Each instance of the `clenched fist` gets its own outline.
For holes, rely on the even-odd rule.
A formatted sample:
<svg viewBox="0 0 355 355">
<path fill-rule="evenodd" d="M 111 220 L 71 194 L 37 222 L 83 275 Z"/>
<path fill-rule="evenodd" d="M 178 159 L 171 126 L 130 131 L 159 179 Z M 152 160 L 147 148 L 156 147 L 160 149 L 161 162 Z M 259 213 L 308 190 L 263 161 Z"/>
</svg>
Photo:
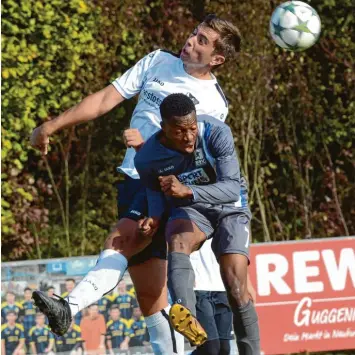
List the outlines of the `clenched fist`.
<svg viewBox="0 0 355 355">
<path fill-rule="evenodd" d="M 140 149 L 140 148 L 144 143 L 143 137 L 142 136 L 138 129 L 126 129 L 123 134 L 123 137 L 125 145 L 129 148 L 130 147 L 134 148 L 136 151 Z"/>
<path fill-rule="evenodd" d="M 42 154 L 47 155 L 48 151 L 49 141 L 49 136 L 50 136 L 46 128 L 46 124 L 45 123 L 33 130 L 30 140 L 30 142 L 31 146 L 40 150 Z"/>
<path fill-rule="evenodd" d="M 159 219 L 152 217 L 147 217 L 149 218 L 145 218 L 138 221 L 138 226 L 139 234 L 143 236 L 144 237 L 148 237 L 150 238 L 154 236 L 154 235 L 157 231 L 159 227 L 160 221 Z"/>
<path fill-rule="evenodd" d="M 167 176 L 161 176 L 158 178 L 160 183 L 161 189 L 164 194 L 168 196 L 171 196 L 177 198 L 192 198 L 193 196 L 192 190 L 187 186 L 179 182 L 179 181 L 174 175 L 171 175 Z"/>
</svg>

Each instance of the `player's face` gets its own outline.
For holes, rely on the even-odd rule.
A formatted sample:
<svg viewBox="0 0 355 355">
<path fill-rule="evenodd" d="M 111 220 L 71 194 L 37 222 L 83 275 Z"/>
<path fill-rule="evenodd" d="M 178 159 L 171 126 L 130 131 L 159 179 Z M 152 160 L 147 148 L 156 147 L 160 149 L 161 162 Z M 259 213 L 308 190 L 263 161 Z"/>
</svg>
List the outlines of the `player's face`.
<svg viewBox="0 0 355 355">
<path fill-rule="evenodd" d="M 124 282 L 120 282 L 122 283 L 119 283 L 118 288 L 118 292 L 121 294 L 125 294 L 127 290 L 127 287 L 125 283 Z"/>
<path fill-rule="evenodd" d="M 120 315 L 120 313 L 119 309 L 112 309 L 110 313 L 111 319 L 115 321 L 119 319 Z"/>
<path fill-rule="evenodd" d="M 36 324 L 39 326 L 43 326 L 45 323 L 45 316 L 43 315 L 37 315 L 36 318 Z"/>
<path fill-rule="evenodd" d="M 65 286 L 67 291 L 70 292 L 74 289 L 75 283 L 72 281 L 66 281 Z"/>
<path fill-rule="evenodd" d="M 194 150 L 198 131 L 196 115 L 195 112 L 193 112 L 183 117 L 179 117 L 178 119 L 172 119 L 168 122 L 163 123 L 162 127 L 165 137 L 167 143 L 169 147 L 180 152 L 191 154 Z"/>
<path fill-rule="evenodd" d="M 8 293 L 6 296 L 6 301 L 11 304 L 15 302 L 15 295 L 11 293 Z"/>
<path fill-rule="evenodd" d="M 137 318 L 138 319 L 142 316 L 142 312 L 141 312 L 140 308 L 134 308 L 133 313 L 133 317 Z"/>
<path fill-rule="evenodd" d="M 31 294 L 33 293 L 29 290 L 27 290 L 24 292 L 24 296 L 25 300 L 30 300 L 31 298 Z"/>
<path fill-rule="evenodd" d="M 8 313 L 6 316 L 6 318 L 7 322 L 11 324 L 15 323 L 17 318 L 16 314 L 12 313 Z"/>
<path fill-rule="evenodd" d="M 214 45 L 215 41 L 219 38 L 220 35 L 212 29 L 206 26 L 202 23 L 194 30 L 187 40 L 181 52 L 180 57 L 184 64 L 188 66 L 199 67 L 204 67 L 208 66 L 212 67 L 216 65 L 222 64 L 225 60 L 224 56 L 214 53 L 215 48 Z"/>
<path fill-rule="evenodd" d="M 53 297 L 54 293 L 54 289 L 48 289 L 47 293 L 48 295 L 48 297 Z"/>
</svg>

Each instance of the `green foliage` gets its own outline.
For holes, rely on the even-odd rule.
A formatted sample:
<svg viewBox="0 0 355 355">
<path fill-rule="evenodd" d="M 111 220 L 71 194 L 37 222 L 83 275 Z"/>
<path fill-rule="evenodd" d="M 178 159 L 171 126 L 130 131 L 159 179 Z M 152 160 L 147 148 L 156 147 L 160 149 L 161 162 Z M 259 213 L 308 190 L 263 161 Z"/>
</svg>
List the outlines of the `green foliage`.
<svg viewBox="0 0 355 355">
<path fill-rule="evenodd" d="M 214 2 L 196 1 L 148 1 L 72 0 L 64 1 L 4 0 L 2 4 L 2 207 L 3 256 L 7 259 L 48 257 L 97 253 L 116 218 L 116 197 L 115 184 L 118 178 L 115 168 L 123 157 L 124 149 L 121 139 L 122 130 L 127 127 L 136 100 L 131 100 L 95 122 L 64 131 L 54 137 L 49 155 L 45 160 L 29 147 L 30 132 L 40 123 L 55 116 L 74 105 L 87 95 L 104 87 L 147 53 L 158 47 L 176 51 L 182 47 L 188 34 L 206 13 L 214 12 L 235 22 L 243 34 L 243 51 L 235 62 L 227 64 L 216 72 L 230 103 L 228 123 L 233 130 L 243 170 L 249 181 L 251 205 L 254 217 L 253 238 L 258 241 L 300 239 L 309 236 L 324 237 L 355 233 L 353 201 L 355 197 L 354 181 L 355 91 L 355 43 L 351 40 L 355 21 L 352 0 L 344 0 L 340 6 L 333 1 L 312 0 L 322 20 L 322 33 L 319 43 L 304 53 L 288 53 L 275 46 L 268 33 L 268 21 L 276 3 L 259 0 Z"/>
</svg>

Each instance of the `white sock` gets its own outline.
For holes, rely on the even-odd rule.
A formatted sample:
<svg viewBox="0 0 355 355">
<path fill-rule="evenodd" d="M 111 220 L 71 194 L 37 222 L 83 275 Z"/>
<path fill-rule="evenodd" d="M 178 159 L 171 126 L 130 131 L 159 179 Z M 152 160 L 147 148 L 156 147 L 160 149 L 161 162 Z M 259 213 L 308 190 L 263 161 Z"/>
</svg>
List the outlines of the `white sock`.
<svg viewBox="0 0 355 355">
<path fill-rule="evenodd" d="M 170 324 L 168 316 L 171 305 L 154 314 L 144 318 L 149 332 L 150 337 L 150 341 L 155 355 L 171 355 L 175 354 L 182 355 L 184 354 L 184 337 L 180 334 L 174 330 Z"/>
<path fill-rule="evenodd" d="M 69 303 L 71 311 L 73 317 L 81 310 L 98 301 L 105 294 L 113 290 L 122 278 L 128 264 L 127 260 L 123 255 L 112 249 L 107 249 L 102 251 L 95 266 L 73 290 L 66 298 Z"/>
</svg>

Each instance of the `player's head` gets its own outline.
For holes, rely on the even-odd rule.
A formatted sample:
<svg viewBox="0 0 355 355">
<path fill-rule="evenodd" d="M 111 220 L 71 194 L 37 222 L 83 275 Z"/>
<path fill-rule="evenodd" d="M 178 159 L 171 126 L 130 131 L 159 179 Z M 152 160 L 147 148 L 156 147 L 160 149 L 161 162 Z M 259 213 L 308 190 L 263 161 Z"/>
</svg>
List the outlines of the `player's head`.
<svg viewBox="0 0 355 355">
<path fill-rule="evenodd" d="M 141 307 L 134 307 L 133 312 L 133 318 L 137 319 L 141 318 L 142 314 L 142 312 L 140 308 Z"/>
<path fill-rule="evenodd" d="M 93 305 L 89 306 L 88 310 L 88 314 L 90 318 L 96 318 L 98 316 L 99 312 L 99 308 L 97 304 L 91 304 Z"/>
<path fill-rule="evenodd" d="M 15 301 L 15 294 L 13 292 L 9 291 L 6 294 L 6 302 L 10 304 L 13 304 Z"/>
<path fill-rule="evenodd" d="M 24 290 L 24 298 L 26 301 L 30 300 L 32 295 L 32 291 L 31 288 L 27 287 Z"/>
<path fill-rule="evenodd" d="M 43 313 L 39 312 L 35 314 L 37 315 L 36 316 L 35 321 L 37 326 L 43 326 L 45 323 L 45 315 Z"/>
<path fill-rule="evenodd" d="M 6 313 L 6 319 L 9 324 L 14 324 L 16 322 L 17 316 L 16 312 L 11 310 Z"/>
<path fill-rule="evenodd" d="M 206 17 L 201 24 L 198 25 L 187 40 L 181 52 L 180 56 L 185 65 L 200 67 L 209 67 L 212 69 L 231 59 L 240 51 L 241 37 L 238 28 L 230 22 L 222 19 L 212 13 Z"/>
<path fill-rule="evenodd" d="M 162 102 L 160 106 L 160 110 L 162 121 L 161 125 L 163 133 L 162 142 L 164 144 L 168 147 L 183 153 L 192 153 L 195 148 L 195 144 L 198 132 L 195 106 L 192 100 L 187 96 L 183 94 L 170 94 Z"/>
<path fill-rule="evenodd" d="M 71 292 L 74 289 L 75 285 L 75 280 L 71 278 L 69 278 L 65 280 L 65 287 L 67 292 Z"/>
<path fill-rule="evenodd" d="M 118 305 L 113 305 L 112 307 L 111 305 L 110 311 L 110 315 L 111 319 L 115 321 L 119 319 L 121 313 Z"/>
<path fill-rule="evenodd" d="M 119 294 L 125 294 L 127 291 L 127 286 L 124 280 L 122 280 L 118 285 L 117 287 Z"/>
<path fill-rule="evenodd" d="M 54 293 L 55 290 L 53 286 L 49 286 L 47 289 L 47 293 L 48 297 L 53 297 Z"/>
</svg>

